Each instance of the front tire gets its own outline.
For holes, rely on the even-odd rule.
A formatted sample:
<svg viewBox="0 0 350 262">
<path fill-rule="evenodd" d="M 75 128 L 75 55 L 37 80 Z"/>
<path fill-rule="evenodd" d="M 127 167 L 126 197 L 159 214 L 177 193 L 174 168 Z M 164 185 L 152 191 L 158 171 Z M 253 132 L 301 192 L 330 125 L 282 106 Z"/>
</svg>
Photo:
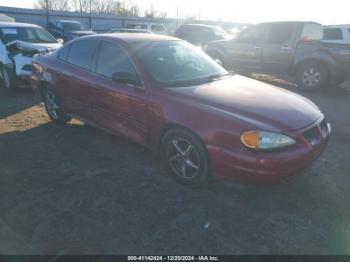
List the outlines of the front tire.
<svg viewBox="0 0 350 262">
<path fill-rule="evenodd" d="M 198 136 L 183 128 L 173 128 L 166 132 L 161 141 L 161 149 L 162 161 L 174 179 L 180 183 L 192 187 L 198 187 L 207 184 L 211 175 L 209 160 L 206 148 Z"/>
<path fill-rule="evenodd" d="M 59 101 L 54 92 L 51 88 L 44 88 L 42 94 L 46 110 L 48 115 L 53 122 L 59 124 L 64 124 L 71 120 L 71 116 L 70 118 L 63 110 L 60 105 Z"/>
<path fill-rule="evenodd" d="M 306 91 L 314 91 L 324 89 L 329 85 L 329 74 L 327 68 L 323 64 L 316 62 L 307 62 L 298 67 L 297 70 L 296 75 L 298 87 L 299 87 Z"/>
</svg>

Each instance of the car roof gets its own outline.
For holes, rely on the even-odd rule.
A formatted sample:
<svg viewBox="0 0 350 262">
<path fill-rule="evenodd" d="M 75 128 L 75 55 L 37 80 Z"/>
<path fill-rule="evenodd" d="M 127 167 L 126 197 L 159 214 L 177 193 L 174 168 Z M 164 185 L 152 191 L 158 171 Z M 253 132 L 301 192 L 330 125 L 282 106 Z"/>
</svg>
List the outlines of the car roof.
<svg viewBox="0 0 350 262">
<path fill-rule="evenodd" d="M 162 35 L 154 34 L 149 34 L 137 33 L 139 34 L 131 33 L 106 33 L 108 34 L 103 34 L 87 36 L 81 37 L 77 39 L 105 39 L 118 40 L 126 43 L 145 42 L 151 42 L 168 41 L 181 40 L 179 39 L 174 37 Z"/>
<path fill-rule="evenodd" d="M 267 25 L 272 24 L 319 24 L 319 23 L 312 21 L 274 21 L 270 22 L 266 22 L 260 23 L 258 24 L 263 24 Z"/>
<path fill-rule="evenodd" d="M 180 26 L 183 27 L 201 27 L 212 28 L 216 28 L 219 27 L 214 25 L 200 24 L 184 24 Z"/>
<path fill-rule="evenodd" d="M 41 28 L 40 26 L 33 24 L 25 23 L 9 22 L 0 22 L 0 28 L 5 27 L 29 27 L 33 28 L 33 27 L 37 28 Z"/>
</svg>

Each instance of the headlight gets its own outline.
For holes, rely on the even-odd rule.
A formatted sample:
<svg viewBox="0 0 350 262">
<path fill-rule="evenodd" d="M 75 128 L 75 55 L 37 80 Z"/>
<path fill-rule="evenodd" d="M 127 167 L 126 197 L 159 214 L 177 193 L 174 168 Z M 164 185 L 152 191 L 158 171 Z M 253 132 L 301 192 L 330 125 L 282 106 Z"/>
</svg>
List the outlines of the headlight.
<svg viewBox="0 0 350 262">
<path fill-rule="evenodd" d="M 278 133 L 262 131 L 246 131 L 248 132 L 244 132 L 241 136 L 241 140 L 244 145 L 249 148 L 254 149 L 272 149 L 285 147 L 293 145 L 297 142 L 292 138 L 288 136 Z"/>
</svg>

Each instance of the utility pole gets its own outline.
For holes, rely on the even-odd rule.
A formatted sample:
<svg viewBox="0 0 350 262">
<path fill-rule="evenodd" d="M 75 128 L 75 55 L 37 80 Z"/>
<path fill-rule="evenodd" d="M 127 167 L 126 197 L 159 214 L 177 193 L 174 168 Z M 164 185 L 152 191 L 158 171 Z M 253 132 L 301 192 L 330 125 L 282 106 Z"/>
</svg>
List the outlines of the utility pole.
<svg viewBox="0 0 350 262">
<path fill-rule="evenodd" d="M 122 16 L 123 14 L 122 24 L 123 29 L 125 26 L 126 20 L 125 22 L 126 10 L 125 1 L 123 1 L 123 11 Z"/>
<path fill-rule="evenodd" d="M 49 2 L 48 1 L 50 0 L 45 0 L 46 10 L 46 26 L 48 29 L 49 25 Z"/>
<path fill-rule="evenodd" d="M 177 6 L 177 10 L 176 23 L 176 29 L 178 27 L 179 13 L 179 9 Z"/>
<path fill-rule="evenodd" d="M 90 10 L 89 21 L 90 28 L 92 31 L 92 0 L 90 0 L 89 5 L 89 10 L 90 8 L 89 12 Z"/>
<path fill-rule="evenodd" d="M 202 20 L 201 19 L 201 9 L 199 9 L 198 16 L 198 21 Z"/>
</svg>

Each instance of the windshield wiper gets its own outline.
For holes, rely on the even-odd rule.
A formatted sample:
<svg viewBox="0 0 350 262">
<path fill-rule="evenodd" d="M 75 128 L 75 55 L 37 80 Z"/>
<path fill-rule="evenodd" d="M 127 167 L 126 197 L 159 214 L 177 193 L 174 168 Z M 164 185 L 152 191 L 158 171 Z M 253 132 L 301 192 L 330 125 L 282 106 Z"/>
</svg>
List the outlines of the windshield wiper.
<svg viewBox="0 0 350 262">
<path fill-rule="evenodd" d="M 168 87 L 172 87 L 189 86 L 197 84 L 210 82 L 218 80 L 224 77 L 227 77 L 233 75 L 230 73 L 215 73 L 217 74 L 212 74 L 208 76 L 202 78 L 186 80 L 177 80 L 165 83 L 164 84 Z"/>
<path fill-rule="evenodd" d="M 205 78 L 203 79 L 211 80 L 215 80 L 213 81 L 220 79 L 224 77 L 230 76 L 233 74 L 229 73 L 218 73 L 216 74 L 212 74 L 208 76 Z"/>
</svg>

